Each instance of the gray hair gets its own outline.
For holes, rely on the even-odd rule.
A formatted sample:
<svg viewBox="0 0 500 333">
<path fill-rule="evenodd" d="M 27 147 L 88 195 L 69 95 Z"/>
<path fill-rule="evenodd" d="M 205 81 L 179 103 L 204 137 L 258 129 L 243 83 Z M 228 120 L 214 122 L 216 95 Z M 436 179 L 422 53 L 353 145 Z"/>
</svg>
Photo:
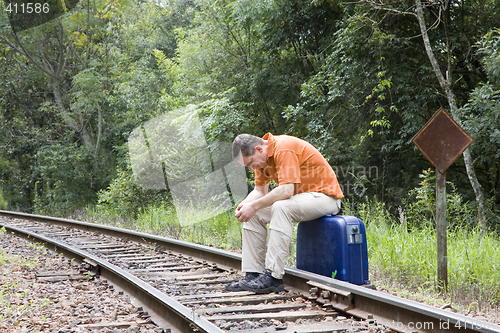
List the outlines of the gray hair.
<svg viewBox="0 0 500 333">
<path fill-rule="evenodd" d="M 261 138 L 253 135 L 247 134 L 240 134 L 234 139 L 233 144 L 232 151 L 233 155 L 233 159 L 237 158 L 240 154 L 245 157 L 250 156 L 254 154 L 254 148 L 258 145 L 264 144 L 264 140 Z"/>
</svg>

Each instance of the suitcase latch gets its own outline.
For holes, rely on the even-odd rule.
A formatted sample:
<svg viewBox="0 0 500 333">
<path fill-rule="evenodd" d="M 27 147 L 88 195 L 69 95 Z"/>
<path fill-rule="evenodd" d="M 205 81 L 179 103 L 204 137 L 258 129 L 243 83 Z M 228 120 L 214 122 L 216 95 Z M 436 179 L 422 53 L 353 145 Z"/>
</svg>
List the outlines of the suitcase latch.
<svg viewBox="0 0 500 333">
<path fill-rule="evenodd" d="M 363 242 L 363 235 L 360 230 L 360 225 L 358 224 L 350 224 L 346 226 L 347 230 L 346 235 L 347 233 L 348 240 L 348 244 L 362 244 Z"/>
</svg>

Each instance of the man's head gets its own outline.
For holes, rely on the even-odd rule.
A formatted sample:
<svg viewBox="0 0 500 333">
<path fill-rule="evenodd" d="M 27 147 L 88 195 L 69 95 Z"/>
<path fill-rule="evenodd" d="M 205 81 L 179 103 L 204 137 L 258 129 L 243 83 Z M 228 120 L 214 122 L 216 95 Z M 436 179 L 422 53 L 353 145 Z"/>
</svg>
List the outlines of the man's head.
<svg viewBox="0 0 500 333">
<path fill-rule="evenodd" d="M 233 158 L 237 160 L 241 164 L 247 167 L 251 170 L 258 168 L 264 168 L 267 162 L 267 142 L 261 138 L 253 135 L 247 134 L 240 134 L 234 139 L 232 148 Z"/>
</svg>

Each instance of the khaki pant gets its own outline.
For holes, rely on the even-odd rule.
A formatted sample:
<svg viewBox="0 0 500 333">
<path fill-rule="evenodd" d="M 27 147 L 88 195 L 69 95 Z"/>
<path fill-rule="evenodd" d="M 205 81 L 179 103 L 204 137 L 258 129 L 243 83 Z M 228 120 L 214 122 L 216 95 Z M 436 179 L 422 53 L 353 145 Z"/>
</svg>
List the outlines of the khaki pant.
<svg viewBox="0 0 500 333">
<path fill-rule="evenodd" d="M 272 206 L 259 210 L 249 221 L 244 223 L 242 234 L 242 272 L 262 272 L 264 268 L 270 271 L 273 277 L 280 279 L 283 277 L 285 264 L 289 256 L 290 244 L 293 233 L 293 222 L 297 222 L 313 220 L 328 214 L 336 215 L 339 212 L 342 201 L 322 193 L 312 192 L 296 194 L 289 199 L 276 201 Z M 266 226 L 269 222 L 269 240 L 266 253 L 266 243 L 268 231 Z"/>
</svg>

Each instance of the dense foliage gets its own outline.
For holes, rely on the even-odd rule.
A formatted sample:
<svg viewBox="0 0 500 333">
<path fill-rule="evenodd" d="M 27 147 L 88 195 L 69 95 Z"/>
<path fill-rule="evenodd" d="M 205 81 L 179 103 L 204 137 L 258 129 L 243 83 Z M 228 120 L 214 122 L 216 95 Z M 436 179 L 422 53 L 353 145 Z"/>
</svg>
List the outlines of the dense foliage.
<svg viewBox="0 0 500 333">
<path fill-rule="evenodd" d="M 169 190 L 145 190 L 135 184 L 127 152 L 127 140 L 133 129 L 158 116 L 188 105 L 196 105 L 207 141 L 231 141 L 237 133 L 246 132 L 262 135 L 268 132 L 295 135 L 310 141 L 324 154 L 335 169 L 348 199 L 354 203 L 374 197 L 385 203 L 393 215 L 415 212 L 422 200 L 414 190 L 420 181 L 419 175 L 431 166 L 411 142 L 412 137 L 441 106 L 449 110 L 448 101 L 437 80 L 423 44 L 413 1 L 370 1 L 346 2 L 335 0 L 271 0 L 267 1 L 229 0 L 217 1 L 197 0 L 139 1 L 98 0 L 90 2 L 82 1 L 68 13 L 49 23 L 13 34 L 4 10 L 0 19 L 0 192 L 10 209 L 64 216 L 93 205 L 105 205 L 124 215 L 136 217 L 149 208 L 171 202 Z M 461 123 L 475 140 L 470 149 L 478 179 L 485 193 L 489 228 L 497 229 L 500 198 L 500 107 L 498 101 L 500 86 L 500 0 L 475 0 L 469 1 L 424 2 L 430 42 L 441 68 L 451 76 Z M 451 193 L 464 204 L 469 203 L 468 212 L 475 210 L 475 196 L 466 173 L 463 159 L 458 159 L 447 172 Z M 451 225 L 476 226 L 472 212 L 462 222 Z"/>
</svg>

